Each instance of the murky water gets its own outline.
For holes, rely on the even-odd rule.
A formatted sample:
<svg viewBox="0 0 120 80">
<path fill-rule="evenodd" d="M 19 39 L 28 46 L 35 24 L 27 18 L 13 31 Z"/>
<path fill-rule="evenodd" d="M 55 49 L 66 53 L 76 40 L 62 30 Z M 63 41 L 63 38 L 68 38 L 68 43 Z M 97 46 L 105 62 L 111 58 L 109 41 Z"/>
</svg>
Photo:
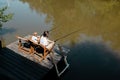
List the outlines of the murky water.
<svg viewBox="0 0 120 80">
<path fill-rule="evenodd" d="M 50 39 L 55 40 L 67 34 L 73 33 L 65 38 L 60 39 L 57 43 L 59 43 L 68 47 L 72 50 L 71 51 L 68 58 L 69 60 L 70 66 L 71 66 L 69 71 L 63 76 L 64 80 L 73 80 L 73 76 L 77 78 L 87 78 L 82 76 L 88 76 L 88 78 L 92 78 L 95 76 L 94 75 L 99 77 L 101 76 L 105 77 L 111 76 L 116 77 L 120 71 L 119 59 L 120 47 L 120 21 L 120 1 L 118 0 L 58 0 L 27 0 L 8 0 L 9 6 L 9 8 L 7 12 L 14 13 L 14 16 L 12 20 L 4 25 L 3 27 L 2 34 L 6 44 L 8 44 L 16 40 L 15 36 L 18 35 L 24 36 L 28 34 L 32 34 L 35 30 L 36 31 L 40 34 L 45 30 L 49 30 L 53 29 L 50 33 Z M 1 6 L 6 5 L 7 5 L 7 0 L 1 0 L 0 2 Z"/>
</svg>

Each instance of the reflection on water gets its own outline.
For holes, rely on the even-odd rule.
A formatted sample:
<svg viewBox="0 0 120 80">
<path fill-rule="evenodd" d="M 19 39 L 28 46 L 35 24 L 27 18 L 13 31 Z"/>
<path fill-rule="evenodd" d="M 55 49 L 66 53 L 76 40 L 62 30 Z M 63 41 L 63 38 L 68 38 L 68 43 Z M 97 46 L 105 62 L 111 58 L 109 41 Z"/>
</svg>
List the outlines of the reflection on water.
<svg viewBox="0 0 120 80">
<path fill-rule="evenodd" d="M 100 44 L 89 41 L 85 42 L 83 42 L 73 47 L 71 47 L 71 53 L 69 55 L 70 70 L 69 70 L 67 75 L 66 73 L 64 77 L 63 75 L 64 80 L 71 80 L 75 79 L 78 80 L 76 79 L 87 80 L 91 80 L 89 79 L 96 80 L 102 80 L 107 79 L 114 80 L 118 80 L 120 79 L 119 75 L 120 77 L 120 58 L 116 58 L 116 53 L 108 49 L 104 44 Z"/>
<path fill-rule="evenodd" d="M 49 73 L 48 74 L 43 80 L 50 80 L 48 79 L 55 80 L 53 79 L 58 80 L 75 80 L 73 79 L 78 80 L 118 80 L 120 79 L 119 75 L 120 77 L 120 59 L 118 56 L 117 58 L 116 52 L 109 50 L 107 46 L 104 44 L 94 42 L 90 41 L 85 41 L 83 42 L 82 42 L 78 44 L 73 47 L 69 48 L 71 49 L 69 56 L 69 59 L 68 60 L 70 64 L 70 66 L 68 70 L 67 72 L 66 70 L 66 74 L 64 74 L 59 78 L 55 77 L 55 75 L 56 75 L 54 71 Z"/>
<path fill-rule="evenodd" d="M 0 29 L 0 35 L 10 34 L 16 31 L 14 28 L 4 28 L 4 27 Z"/>
<path fill-rule="evenodd" d="M 13 28 L 6 28 L 2 27 L 4 28 L 0 28 L 0 39 L 2 42 L 2 47 L 5 47 L 6 45 L 6 41 L 9 41 L 10 39 L 7 38 L 7 40 L 6 39 L 3 35 L 10 34 L 14 33 L 16 30 Z M 11 35 L 9 35 L 9 36 L 10 36 Z"/>
<path fill-rule="evenodd" d="M 77 32 L 58 41 L 58 43 L 64 44 L 70 47 L 72 51 L 69 57 L 69 61 L 71 65 L 70 69 L 72 70 L 69 70 L 74 72 L 69 72 L 65 77 L 63 76 L 66 80 L 68 79 L 72 79 L 74 73 L 79 73 L 74 75 L 74 77 L 79 78 L 79 77 L 83 78 L 87 78 L 94 77 L 94 75 L 100 77 L 101 74 L 103 78 L 105 75 L 107 79 L 108 77 L 109 76 L 118 77 L 118 73 L 120 72 L 120 68 L 119 61 L 116 57 L 117 53 L 113 51 L 120 51 L 120 26 L 120 22 L 119 24 L 120 18 L 120 1 L 118 0 L 38 0 L 36 3 L 36 0 L 11 0 L 11 2 L 10 7 L 8 11 L 15 13 L 14 17 L 15 18 L 3 26 L 8 27 L 16 30 L 14 32 L 10 34 L 4 34 L 5 38 L 6 38 L 6 42 L 9 43 L 15 40 L 15 35 L 18 34 L 23 36 L 28 34 L 32 34 L 35 30 L 36 31 L 40 34 L 44 31 L 42 30 L 48 30 L 56 28 L 56 29 L 50 32 L 52 40 L 53 39 L 54 40 L 61 37 L 74 31 L 79 30 L 79 32 Z M 103 44 L 108 47 L 107 48 L 102 45 Z M 10 41 L 7 41 L 9 39 L 10 37 Z M 89 41 L 91 42 L 86 42 Z"/>
<path fill-rule="evenodd" d="M 120 16 L 120 9 L 119 11 L 120 5 L 120 1 L 118 0 L 91 0 L 93 1 L 87 0 L 65 0 L 67 1 L 61 0 L 58 1 L 54 0 L 47 1 L 45 0 L 38 0 L 40 1 L 36 3 L 36 0 L 21 0 L 22 2 L 27 3 L 29 4 L 31 9 L 34 10 L 36 10 L 39 14 L 42 10 L 42 12 L 48 15 L 48 19 L 53 18 L 55 26 L 54 24 L 53 27 L 59 27 L 58 29 L 52 32 L 51 33 L 51 34 L 54 40 L 55 39 L 71 32 L 75 30 L 80 29 L 80 32 L 70 36 L 70 37 L 67 38 L 60 41 L 58 42 L 64 43 L 68 41 L 72 44 L 76 43 L 78 42 L 79 34 L 85 34 L 88 36 L 97 37 L 95 36 L 100 36 L 103 38 L 104 42 L 110 41 L 111 43 L 112 48 L 117 49 L 115 50 L 120 50 L 120 39 L 119 35 L 120 35 L 119 29 L 120 23 L 119 24 Z"/>
<path fill-rule="evenodd" d="M 5 12 L 7 13 L 11 12 L 14 13 L 14 16 L 12 20 L 5 24 L 3 24 L 4 29 L 5 28 L 14 29 L 13 32 L 9 34 L 5 34 L 9 32 L 5 31 L 7 32 L 3 34 L 3 35 L 5 39 L 6 44 L 8 44 L 16 40 L 16 37 L 14 36 L 19 35 L 24 36 L 30 34 L 31 34 L 35 31 L 36 31 L 40 34 L 44 31 L 42 30 L 47 30 L 45 29 L 49 30 L 51 27 L 53 22 L 52 18 L 50 21 L 45 20 L 47 19 L 47 14 L 46 14 L 42 12 L 37 13 L 36 11 L 30 9 L 30 7 L 28 3 L 23 3 L 18 0 L 7 0 L 11 3 L 9 3 L 9 7 L 7 11 Z M 6 3 L 6 0 L 3 1 L 3 0 L 2 1 L 0 0 L 1 5 L 3 2 Z M 17 31 L 14 32 L 14 30 L 15 30 Z M 5 5 L 6 7 L 6 4 Z"/>
</svg>

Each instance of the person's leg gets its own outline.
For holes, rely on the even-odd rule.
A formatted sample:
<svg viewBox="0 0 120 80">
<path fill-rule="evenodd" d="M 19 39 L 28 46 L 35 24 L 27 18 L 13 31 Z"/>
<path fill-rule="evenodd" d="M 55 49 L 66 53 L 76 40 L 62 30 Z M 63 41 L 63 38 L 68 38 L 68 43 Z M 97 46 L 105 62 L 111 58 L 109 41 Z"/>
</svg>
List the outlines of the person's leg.
<svg viewBox="0 0 120 80">
<path fill-rule="evenodd" d="M 44 60 L 49 53 L 50 53 L 53 48 L 55 44 L 55 42 L 53 42 L 49 44 L 46 48 L 47 48 L 44 53 L 43 58 Z"/>
<path fill-rule="evenodd" d="M 45 59 L 48 53 L 48 49 L 44 46 L 44 49 L 43 54 L 40 60 L 40 62 Z"/>
<path fill-rule="evenodd" d="M 45 47 L 50 51 L 54 48 L 55 42 L 51 42 L 48 46 Z"/>
</svg>

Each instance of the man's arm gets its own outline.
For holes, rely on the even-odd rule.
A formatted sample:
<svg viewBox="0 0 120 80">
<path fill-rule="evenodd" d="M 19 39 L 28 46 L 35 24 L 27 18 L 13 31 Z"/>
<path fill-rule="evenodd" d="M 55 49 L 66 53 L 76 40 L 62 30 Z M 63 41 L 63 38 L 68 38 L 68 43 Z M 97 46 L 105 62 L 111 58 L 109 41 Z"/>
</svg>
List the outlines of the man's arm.
<svg viewBox="0 0 120 80">
<path fill-rule="evenodd" d="M 48 39 L 48 41 L 49 43 L 54 42 L 54 41 Z"/>
<path fill-rule="evenodd" d="M 28 39 L 18 36 L 16 36 L 17 38 L 25 41 L 28 41 Z"/>
</svg>

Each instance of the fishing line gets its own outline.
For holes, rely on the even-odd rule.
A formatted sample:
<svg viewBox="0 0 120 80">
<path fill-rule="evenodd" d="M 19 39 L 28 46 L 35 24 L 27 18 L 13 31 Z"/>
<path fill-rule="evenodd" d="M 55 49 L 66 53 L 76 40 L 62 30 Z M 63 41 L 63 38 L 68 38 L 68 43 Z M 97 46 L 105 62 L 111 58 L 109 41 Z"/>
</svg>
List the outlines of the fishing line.
<svg viewBox="0 0 120 80">
<path fill-rule="evenodd" d="M 62 39 L 67 37 L 80 31 L 80 29 L 79 29 L 77 30 L 76 30 L 70 33 L 63 36 L 59 38 L 55 39 L 55 42 Z"/>
</svg>

